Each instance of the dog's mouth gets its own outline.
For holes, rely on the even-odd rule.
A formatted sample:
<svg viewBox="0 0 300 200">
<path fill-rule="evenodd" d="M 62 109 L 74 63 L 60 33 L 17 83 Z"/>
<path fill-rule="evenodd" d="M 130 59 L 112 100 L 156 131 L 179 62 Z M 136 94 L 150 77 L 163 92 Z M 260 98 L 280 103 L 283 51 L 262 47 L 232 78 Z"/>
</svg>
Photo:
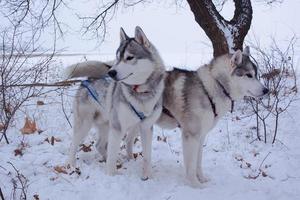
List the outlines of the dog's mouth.
<svg viewBox="0 0 300 200">
<path fill-rule="evenodd" d="M 255 95 L 249 90 L 247 90 L 247 92 L 250 96 L 251 97 L 257 99 L 263 98 L 266 94 L 256 95 Z"/>
<path fill-rule="evenodd" d="M 128 78 L 132 75 L 134 74 L 132 73 L 129 74 L 123 78 L 116 80 L 118 81 L 122 81 Z"/>
</svg>

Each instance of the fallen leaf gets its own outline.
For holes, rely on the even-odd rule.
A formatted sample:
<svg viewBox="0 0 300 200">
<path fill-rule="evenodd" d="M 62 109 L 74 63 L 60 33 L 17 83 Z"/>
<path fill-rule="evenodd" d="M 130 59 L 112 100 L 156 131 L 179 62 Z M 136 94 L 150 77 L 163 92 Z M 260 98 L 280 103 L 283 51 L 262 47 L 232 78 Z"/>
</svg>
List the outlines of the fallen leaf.
<svg viewBox="0 0 300 200">
<path fill-rule="evenodd" d="M 49 138 L 47 138 L 43 141 L 50 143 Z"/>
<path fill-rule="evenodd" d="M 45 105 L 45 103 L 44 102 L 39 100 L 38 102 L 37 100 L 37 105 L 42 106 L 40 105 Z"/>
<path fill-rule="evenodd" d="M 4 124 L 0 123 L 0 130 L 1 132 L 4 128 Z"/>
<path fill-rule="evenodd" d="M 268 175 L 267 176 L 266 172 L 262 171 L 262 175 L 263 177 L 267 177 Z"/>
<path fill-rule="evenodd" d="M 20 130 L 22 134 L 32 134 L 37 131 L 37 129 L 36 122 L 31 120 L 27 117 L 25 119 L 25 123 L 23 128 L 21 129 Z"/>
<path fill-rule="evenodd" d="M 93 145 L 91 144 L 88 146 L 87 146 L 84 144 L 79 145 L 81 146 L 80 151 L 82 150 L 84 152 L 88 152 L 92 151 L 91 146 Z"/>
<path fill-rule="evenodd" d="M 157 136 L 157 141 L 162 141 L 166 143 L 167 139 L 165 136 L 161 137 L 162 136 Z"/>
<path fill-rule="evenodd" d="M 51 138 L 51 144 L 53 147 L 54 144 L 54 140 L 55 142 L 54 137 L 53 135 Z"/>
<path fill-rule="evenodd" d="M 58 173 L 68 174 L 65 167 L 63 166 L 56 166 L 55 165 L 54 170 Z"/>
<path fill-rule="evenodd" d="M 247 167 L 250 168 L 252 165 L 250 163 L 246 162 Z"/>
<path fill-rule="evenodd" d="M 16 149 L 14 150 L 15 156 L 20 156 L 18 155 L 22 156 L 23 154 L 22 149 Z"/>
</svg>

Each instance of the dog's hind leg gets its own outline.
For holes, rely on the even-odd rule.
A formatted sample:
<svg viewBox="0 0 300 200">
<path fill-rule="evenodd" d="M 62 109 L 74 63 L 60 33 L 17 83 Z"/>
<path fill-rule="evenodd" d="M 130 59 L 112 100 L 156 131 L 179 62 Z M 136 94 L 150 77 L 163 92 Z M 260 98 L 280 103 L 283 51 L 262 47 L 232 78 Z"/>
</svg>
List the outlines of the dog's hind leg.
<svg viewBox="0 0 300 200">
<path fill-rule="evenodd" d="M 107 122 L 103 122 L 105 123 L 97 123 L 95 124 L 99 134 L 98 139 L 96 144 L 96 148 L 101 155 L 103 157 L 99 160 L 103 161 L 106 161 L 107 155 L 107 145 L 108 141 L 109 123 Z"/>
<path fill-rule="evenodd" d="M 199 146 L 199 137 L 196 136 L 196 134 L 192 134 L 189 132 L 187 132 L 183 131 L 182 139 L 183 155 L 186 173 L 186 177 L 192 187 L 201 187 L 201 184 L 197 177 L 197 166 Z"/>
<path fill-rule="evenodd" d="M 68 164 L 72 165 L 70 166 L 75 166 L 76 162 L 76 152 L 79 146 L 87 135 L 92 125 L 92 119 L 89 119 L 87 115 L 85 119 L 79 119 L 75 112 L 74 116 L 73 135 L 72 143 L 71 144 L 69 157 Z"/>
<path fill-rule="evenodd" d="M 151 171 L 151 160 L 152 142 L 153 128 L 145 127 L 141 127 L 141 139 L 143 154 L 143 169 L 142 180 L 146 180 L 149 178 Z"/>
<path fill-rule="evenodd" d="M 200 182 L 203 183 L 208 182 L 209 180 L 209 178 L 205 177 L 203 173 L 202 164 L 203 147 L 203 146 L 205 139 L 205 135 L 204 135 L 200 137 L 199 146 L 198 156 L 197 171 L 197 176 Z"/>
</svg>

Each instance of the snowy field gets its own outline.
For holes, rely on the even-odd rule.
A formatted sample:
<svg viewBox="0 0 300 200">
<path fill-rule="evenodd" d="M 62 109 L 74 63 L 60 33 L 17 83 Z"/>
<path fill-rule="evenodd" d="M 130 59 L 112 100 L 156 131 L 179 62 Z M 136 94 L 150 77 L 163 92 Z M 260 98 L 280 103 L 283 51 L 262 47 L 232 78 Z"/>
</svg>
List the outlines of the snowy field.
<svg viewBox="0 0 300 200">
<path fill-rule="evenodd" d="M 90 135 L 85 142 L 85 146 L 91 145 L 91 148 L 85 148 L 77 154 L 79 170 L 64 169 L 72 134 L 72 130 L 66 119 L 65 115 L 71 117 L 72 98 L 76 89 L 75 86 L 63 91 L 65 113 L 62 108 L 61 99 L 61 94 L 57 92 L 50 93 L 45 98 L 35 99 L 25 108 L 18 113 L 17 118 L 8 133 L 10 144 L 0 143 L 0 184 L 5 200 L 19 197 L 22 192 L 20 182 L 17 177 L 17 173 L 13 166 L 26 178 L 24 187 L 28 199 L 55 200 L 61 199 L 86 200 L 126 199 L 135 200 L 149 199 L 170 200 L 194 199 L 225 200 L 245 200 L 249 199 L 262 200 L 300 200 L 300 105 L 299 101 L 294 102 L 288 111 L 283 114 L 279 129 L 278 141 L 273 145 L 264 143 L 256 140 L 255 123 L 255 117 L 246 117 L 248 113 L 237 108 L 233 114 L 228 113 L 209 134 L 205 143 L 203 167 L 205 173 L 211 180 L 200 189 L 195 189 L 188 186 L 185 181 L 182 154 L 180 130 L 167 131 L 155 126 L 152 155 L 152 178 L 146 181 L 140 180 L 142 159 L 139 154 L 141 148 L 138 140 L 135 145 L 136 159 L 130 161 L 124 160 L 125 152 L 123 148 L 119 156 L 121 163 L 119 167 L 120 175 L 110 177 L 105 174 L 105 163 L 99 162 L 99 155 L 93 145 L 97 134 L 92 130 Z M 29 135 L 22 135 L 20 131 L 24 124 L 25 116 L 35 119 L 40 133 L 36 133 Z M 84 57 L 60 57 L 57 63 L 58 71 L 62 71 L 63 67 L 78 61 L 83 61 Z M 45 105 L 37 105 L 36 101 L 43 101 Z M 18 184 L 14 195 L 13 184 Z M 237 107 L 245 106 L 242 101 Z M 88 58 L 100 60 L 97 56 Z M 108 56 L 100 59 L 108 59 L 112 56 Z M 180 65 L 185 61 L 178 61 Z"/>
</svg>

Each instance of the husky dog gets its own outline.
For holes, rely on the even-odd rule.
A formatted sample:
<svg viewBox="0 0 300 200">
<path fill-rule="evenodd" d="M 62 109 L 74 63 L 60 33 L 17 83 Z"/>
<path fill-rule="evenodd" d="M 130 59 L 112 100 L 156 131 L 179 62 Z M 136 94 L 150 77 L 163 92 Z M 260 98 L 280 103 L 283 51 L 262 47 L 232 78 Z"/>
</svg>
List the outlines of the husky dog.
<svg viewBox="0 0 300 200">
<path fill-rule="evenodd" d="M 207 134 L 216 124 L 221 117 L 227 112 L 233 110 L 234 102 L 246 96 L 257 98 L 264 96 L 269 90 L 262 85 L 257 77 L 258 70 L 256 65 L 250 59 L 250 48 L 246 47 L 243 53 L 239 50 L 231 54 L 223 55 L 212 60 L 210 64 L 202 66 L 196 71 L 189 71 L 176 69 L 167 73 L 165 81 L 165 88 L 163 98 L 163 111 L 161 116 L 157 123 L 160 127 L 169 129 L 173 128 L 180 127 L 182 132 L 182 143 L 186 177 L 191 185 L 195 187 L 201 187 L 201 183 L 209 181 L 204 175 L 202 169 L 202 152 L 204 140 Z M 131 153 L 133 135 L 129 135 L 127 142 L 127 152 Z"/>
<path fill-rule="evenodd" d="M 161 115 L 162 107 L 162 96 L 164 88 L 164 84 L 165 68 L 162 60 L 157 50 L 147 38 L 140 27 L 135 27 L 135 38 L 129 38 L 121 27 L 120 33 L 121 41 L 116 54 L 116 60 L 111 68 L 108 64 L 97 62 L 86 62 L 73 65 L 68 68 L 66 77 L 70 78 L 84 76 L 98 78 L 90 81 L 90 85 L 84 85 L 80 87 L 75 98 L 74 107 L 74 117 L 73 140 L 71 145 L 69 163 L 75 165 L 75 156 L 77 148 L 94 124 L 99 130 L 100 138 L 96 145 L 97 148 L 106 161 L 108 175 L 114 175 L 116 172 L 116 165 L 118 152 L 120 148 L 120 144 L 122 139 L 127 132 L 140 132 L 143 151 L 143 170 L 142 179 L 146 179 L 150 176 L 151 162 L 152 126 Z M 106 73 L 108 73 L 110 79 L 100 77 Z"/>
</svg>

